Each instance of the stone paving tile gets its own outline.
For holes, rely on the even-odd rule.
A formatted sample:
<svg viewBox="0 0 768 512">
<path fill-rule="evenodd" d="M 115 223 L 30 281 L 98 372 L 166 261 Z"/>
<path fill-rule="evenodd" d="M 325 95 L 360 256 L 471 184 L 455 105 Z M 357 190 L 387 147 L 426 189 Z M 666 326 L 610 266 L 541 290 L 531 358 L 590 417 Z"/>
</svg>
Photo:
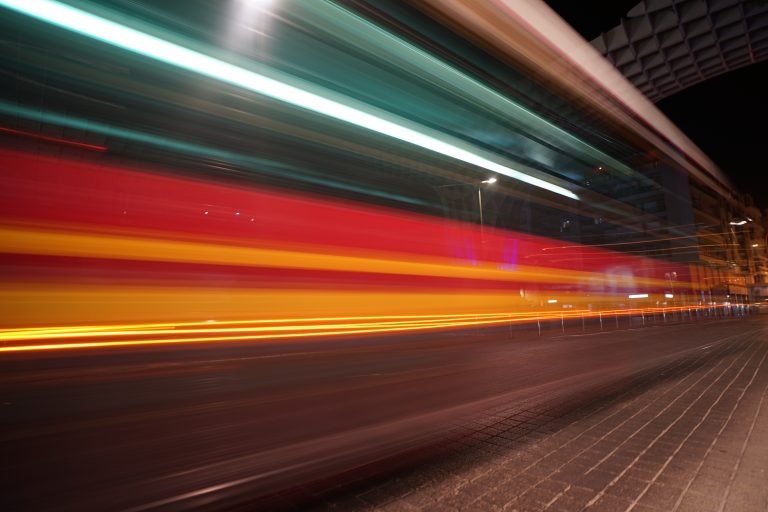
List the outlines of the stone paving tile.
<svg viewBox="0 0 768 512">
<path fill-rule="evenodd" d="M 547 510 L 563 510 L 570 511 L 583 509 L 586 505 L 594 496 L 594 491 L 590 489 L 586 489 L 572 486 L 549 506 Z"/>
<path fill-rule="evenodd" d="M 547 511 L 698 512 L 731 510 L 768 511 L 768 397 L 768 337 L 764 331 L 754 332 L 717 345 L 689 359 L 670 362 L 666 367 L 642 374 L 620 390 L 606 389 L 604 399 L 579 402 L 579 398 L 569 397 L 575 404 L 584 406 L 558 414 L 564 407 L 554 399 L 547 403 L 510 407 L 498 406 L 486 417 L 454 427 L 461 440 L 457 453 L 359 491 L 353 496 L 330 497 L 320 510 L 452 510 Z"/>
<path fill-rule="evenodd" d="M 631 507 L 631 501 L 626 499 L 606 494 L 599 498 L 596 502 L 589 506 L 589 510 L 593 512 L 623 512 Z"/>
<path fill-rule="evenodd" d="M 691 492 L 685 494 L 683 498 L 674 509 L 677 512 L 714 512 L 719 509 L 717 502 L 712 500 L 710 497 L 701 495 L 696 493 Z"/>
<path fill-rule="evenodd" d="M 638 501 L 639 504 L 660 508 L 666 507 L 670 507 L 683 495 L 683 489 L 675 486 L 668 486 L 654 482 L 647 490 Z"/>
<path fill-rule="evenodd" d="M 648 482 L 628 476 L 623 476 L 612 486 L 606 489 L 606 494 L 613 495 L 619 497 L 634 496 L 638 496 L 646 489 Z"/>
</svg>

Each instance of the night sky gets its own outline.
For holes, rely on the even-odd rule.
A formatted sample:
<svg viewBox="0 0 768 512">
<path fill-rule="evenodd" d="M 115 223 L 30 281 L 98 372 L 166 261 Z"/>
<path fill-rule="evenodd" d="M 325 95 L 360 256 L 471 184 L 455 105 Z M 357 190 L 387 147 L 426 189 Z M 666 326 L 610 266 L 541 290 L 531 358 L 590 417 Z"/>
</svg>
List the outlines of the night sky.
<svg viewBox="0 0 768 512">
<path fill-rule="evenodd" d="M 768 209 L 768 128 L 768 60 L 709 79 L 659 101 L 656 105 L 727 174 L 738 189 L 751 194 L 760 207 Z M 590 40 L 619 24 L 621 19 L 639 0 L 586 1 L 576 2 L 572 0 L 544 0 L 586 39 Z"/>
</svg>

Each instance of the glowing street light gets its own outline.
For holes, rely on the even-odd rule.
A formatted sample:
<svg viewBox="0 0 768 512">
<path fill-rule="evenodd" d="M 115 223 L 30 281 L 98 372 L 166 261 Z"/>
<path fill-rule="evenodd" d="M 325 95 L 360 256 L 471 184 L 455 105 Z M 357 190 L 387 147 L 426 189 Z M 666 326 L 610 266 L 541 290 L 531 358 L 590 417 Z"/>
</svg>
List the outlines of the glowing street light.
<svg viewBox="0 0 768 512">
<path fill-rule="evenodd" d="M 480 215 L 480 220 L 481 232 L 484 224 L 483 217 L 482 194 L 482 188 L 478 186 L 478 200 Z M 481 184 L 493 184 L 497 182 L 497 177 L 492 177 L 485 180 L 481 181 Z"/>
<path fill-rule="evenodd" d="M 437 187 L 438 189 L 454 187 L 465 186 L 473 186 L 477 187 L 478 197 L 478 204 L 480 219 L 480 225 L 482 230 L 484 223 L 483 215 L 482 194 L 482 188 L 483 187 L 479 186 L 484 184 L 489 185 L 496 183 L 498 181 L 496 177 L 490 177 L 490 178 L 483 180 L 478 184 L 468 183 L 461 183 L 442 185 Z"/>
</svg>

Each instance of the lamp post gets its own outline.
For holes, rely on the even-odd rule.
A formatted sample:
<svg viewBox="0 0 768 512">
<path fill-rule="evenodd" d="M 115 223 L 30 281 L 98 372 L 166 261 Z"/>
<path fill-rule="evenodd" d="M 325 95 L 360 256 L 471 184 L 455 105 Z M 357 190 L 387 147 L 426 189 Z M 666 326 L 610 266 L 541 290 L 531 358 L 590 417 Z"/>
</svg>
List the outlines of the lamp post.
<svg viewBox="0 0 768 512">
<path fill-rule="evenodd" d="M 481 234 L 484 226 L 484 220 L 482 198 L 482 185 L 490 185 L 495 183 L 498 181 L 496 177 L 490 177 L 489 179 L 483 180 L 478 184 L 468 183 L 462 183 L 443 185 L 437 187 L 438 189 L 442 188 L 446 188 L 464 186 L 470 186 L 477 187 L 478 199 L 478 205 L 480 224 Z"/>
<path fill-rule="evenodd" d="M 665 272 L 665 277 L 669 284 L 670 288 L 670 293 L 668 294 L 665 293 L 665 298 L 671 298 L 673 309 L 676 303 L 676 296 L 675 292 L 674 283 L 677 279 L 677 271 L 671 272 Z M 680 320 L 683 321 L 683 314 L 681 309 L 680 314 Z M 675 317 L 674 315 L 674 308 L 672 313 L 673 322 Z M 669 295 L 669 297 L 666 296 Z"/>
<path fill-rule="evenodd" d="M 480 220 L 481 234 L 484 226 L 483 216 L 482 195 L 482 187 L 478 186 L 478 202 L 479 208 Z M 485 180 L 481 181 L 481 184 L 494 184 L 497 180 L 494 176 Z"/>
<path fill-rule="evenodd" d="M 748 248 L 744 247 L 746 260 L 746 272 L 744 271 L 744 267 L 740 265 L 740 250 L 739 239 L 733 226 L 744 226 L 745 224 L 755 222 L 748 216 L 731 219 L 729 222 L 731 234 L 733 241 L 734 261 L 734 265 L 738 266 L 739 273 L 744 279 L 744 286 L 748 290 L 745 298 L 748 302 L 750 298 L 749 289 L 747 283 L 747 279 L 746 275 L 751 272 L 750 261 L 754 264 L 754 260 L 750 260 L 750 256 Z M 744 243 L 747 244 L 748 237 L 744 237 Z M 738 301 L 738 293 L 737 296 Z"/>
</svg>

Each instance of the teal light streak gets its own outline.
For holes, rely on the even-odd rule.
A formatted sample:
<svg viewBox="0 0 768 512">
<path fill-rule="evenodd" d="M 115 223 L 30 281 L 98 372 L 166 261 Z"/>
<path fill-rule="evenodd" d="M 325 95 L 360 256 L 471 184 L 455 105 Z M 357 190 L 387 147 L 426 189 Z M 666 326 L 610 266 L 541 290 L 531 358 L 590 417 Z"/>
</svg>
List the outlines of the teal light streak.
<svg viewBox="0 0 768 512">
<path fill-rule="evenodd" d="M 52 112 L 44 112 L 0 101 L 0 113 L 96 133 L 111 137 L 135 142 L 181 153 L 213 160 L 219 160 L 248 168 L 257 169 L 263 173 L 313 184 L 417 205 L 428 205 L 425 201 L 341 182 L 309 176 L 296 169 L 274 161 L 254 157 L 234 152 L 181 141 L 147 133 L 112 126 L 92 121 L 75 118 Z"/>
<path fill-rule="evenodd" d="M 456 141 L 449 142 L 426 134 L 427 129 L 391 115 L 385 120 L 383 113 L 366 106 L 368 112 L 328 98 L 328 94 L 316 94 L 289 84 L 223 61 L 53 0 L 0 0 L 0 4 L 24 14 L 95 39 L 144 56 L 318 113 L 403 141 L 570 198 L 578 200 L 578 196 L 565 188 L 508 167 L 480 155 L 476 149 Z"/>
<path fill-rule="evenodd" d="M 596 164 L 609 167 L 630 176 L 645 180 L 644 176 L 633 171 L 630 167 L 601 151 L 477 80 L 421 49 L 403 40 L 359 16 L 331 2 L 318 0 L 302 4 L 302 14 L 316 26 L 358 48 L 363 49 L 373 56 L 391 64 L 396 63 L 401 69 L 427 80 L 431 83 L 440 85 L 454 94 L 505 118 L 513 118 L 516 123 L 540 138 L 558 146 L 566 146 L 572 151 L 593 159 Z"/>
</svg>

